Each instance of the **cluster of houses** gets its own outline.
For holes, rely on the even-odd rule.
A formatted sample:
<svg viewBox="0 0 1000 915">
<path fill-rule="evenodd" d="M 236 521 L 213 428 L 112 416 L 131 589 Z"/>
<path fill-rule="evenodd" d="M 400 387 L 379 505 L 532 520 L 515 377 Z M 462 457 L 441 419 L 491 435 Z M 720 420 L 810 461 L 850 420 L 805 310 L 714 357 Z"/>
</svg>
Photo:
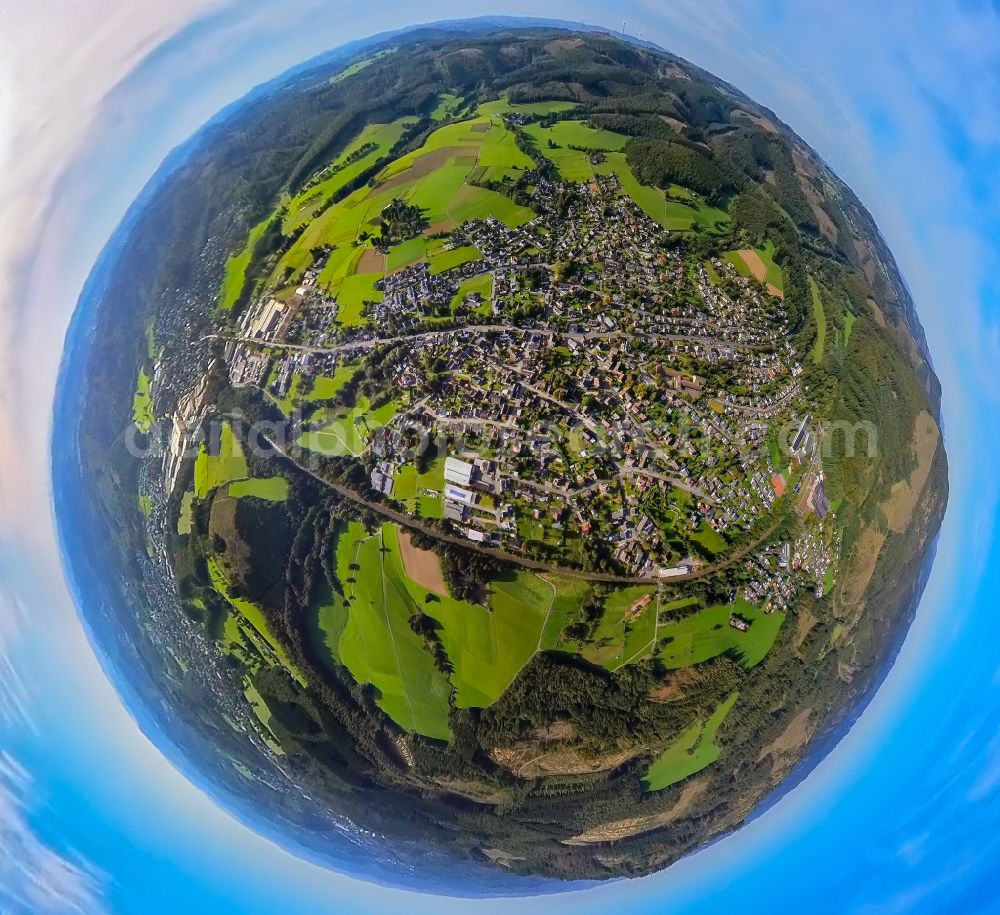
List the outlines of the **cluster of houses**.
<svg viewBox="0 0 1000 915">
<path fill-rule="evenodd" d="M 726 280 L 713 283 L 703 263 L 694 270 L 682 255 L 661 245 L 662 230 L 610 177 L 601 177 L 567 195 L 565 187 L 539 178 L 533 196 L 536 219 L 514 230 L 493 217 L 464 224 L 449 243 L 474 246 L 481 258 L 435 275 L 425 262 L 409 266 L 380 280 L 381 301 L 368 304 L 369 322 L 347 330 L 336 325 L 337 302 L 316 288 L 321 265 L 314 265 L 290 299 L 264 298 L 248 310 L 226 352 L 233 383 L 267 385 L 283 397 L 298 376 L 330 374 L 346 360 L 377 351 L 384 336 L 386 393 L 410 391 L 391 425 L 422 429 L 430 439 L 451 441 L 440 498 L 443 517 L 472 540 L 502 543 L 505 548 L 530 550 L 532 537 L 555 545 L 586 537 L 608 545 L 617 564 L 635 574 L 668 577 L 686 574 L 697 562 L 676 547 L 707 526 L 720 535 L 749 531 L 783 492 L 764 449 L 775 423 L 795 415 L 801 369 L 789 339 L 783 304 L 718 260 L 713 269 Z M 488 326 L 428 324 L 425 318 L 453 300 L 463 278 L 486 271 L 492 275 L 494 315 Z M 391 499 L 404 448 L 390 431 L 371 430 L 368 446 L 378 458 L 369 473 L 372 490 Z M 801 497 L 820 518 L 829 510 L 820 477 Z M 793 445 L 801 462 L 816 446 L 806 416 Z M 524 320 L 509 317 L 526 301 L 536 306 Z M 426 352 L 434 356 L 434 381 L 425 376 Z M 780 606 L 780 592 L 768 598 Z"/>
</svg>

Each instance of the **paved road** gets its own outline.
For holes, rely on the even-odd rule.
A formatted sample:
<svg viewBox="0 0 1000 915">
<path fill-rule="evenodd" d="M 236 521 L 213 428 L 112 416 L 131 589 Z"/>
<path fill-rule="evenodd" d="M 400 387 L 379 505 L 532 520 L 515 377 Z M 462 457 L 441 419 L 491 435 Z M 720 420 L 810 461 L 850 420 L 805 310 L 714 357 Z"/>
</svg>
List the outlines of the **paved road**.
<svg viewBox="0 0 1000 915">
<path fill-rule="evenodd" d="M 329 346 L 321 347 L 258 339 L 245 336 L 210 334 L 203 339 L 220 339 L 259 345 L 277 349 L 321 355 L 334 355 L 396 344 L 444 338 L 448 336 L 470 332 L 483 334 L 494 333 L 534 334 L 548 337 L 559 336 L 565 339 L 574 339 L 582 342 L 618 339 L 645 340 L 650 339 L 671 342 L 694 342 L 706 345 L 718 345 L 734 349 L 750 351 L 763 348 L 755 345 L 735 343 L 713 337 L 692 335 L 654 333 L 634 333 L 623 331 L 561 333 L 547 328 L 523 328 L 506 325 L 466 325 L 434 331 L 426 331 L 420 333 L 350 341 Z"/>
<path fill-rule="evenodd" d="M 334 482 L 301 465 L 277 444 L 271 441 L 272 447 L 299 470 L 348 499 L 364 506 L 375 513 L 406 528 L 420 532 L 439 541 L 459 546 L 507 563 L 535 571 L 545 572 L 575 579 L 610 584 L 654 584 L 661 581 L 674 582 L 685 582 L 710 576 L 732 565 L 751 553 L 772 534 L 778 525 L 778 521 L 751 543 L 733 552 L 723 560 L 688 573 L 664 579 L 659 576 L 624 576 L 564 567 L 534 560 L 530 558 L 474 543 L 465 538 L 443 532 L 423 524 L 419 519 L 380 503 L 371 501 L 350 488 Z"/>
</svg>

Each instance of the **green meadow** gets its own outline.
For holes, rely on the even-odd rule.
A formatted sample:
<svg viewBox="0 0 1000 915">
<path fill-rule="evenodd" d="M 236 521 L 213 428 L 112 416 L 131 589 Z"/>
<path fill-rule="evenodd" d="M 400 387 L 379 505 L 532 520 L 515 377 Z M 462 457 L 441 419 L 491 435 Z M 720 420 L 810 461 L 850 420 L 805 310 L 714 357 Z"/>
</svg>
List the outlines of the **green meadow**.
<svg viewBox="0 0 1000 915">
<path fill-rule="evenodd" d="M 151 379 L 145 369 L 141 367 L 137 382 L 136 390 L 133 399 L 133 408 L 132 415 L 134 424 L 141 433 L 148 434 L 155 422 L 153 410 L 151 391 Z"/>
<path fill-rule="evenodd" d="M 813 361 L 817 364 L 821 364 L 824 358 L 827 333 L 827 323 L 825 311 L 818 285 L 810 275 L 809 280 L 814 318 L 817 328 L 817 336 L 812 353 Z"/>
<path fill-rule="evenodd" d="M 230 605 L 233 610 L 246 622 L 266 645 L 266 649 L 257 642 L 258 648 L 263 648 L 262 654 L 266 657 L 270 655 L 282 666 L 286 668 L 301 684 L 306 685 L 306 678 L 290 659 L 284 647 L 274 635 L 260 607 L 244 599 L 231 594 L 229 583 L 217 558 L 210 556 L 207 560 L 208 572 L 214 588 Z"/>
<path fill-rule="evenodd" d="M 332 376 L 321 376 L 315 379 L 312 389 L 303 399 L 307 402 L 314 402 L 328 400 L 334 397 L 356 374 L 360 366 L 359 362 L 349 362 L 337 366 Z"/>
<path fill-rule="evenodd" d="M 283 502 L 288 499 L 289 487 L 287 480 L 279 475 L 271 478 L 241 480 L 236 482 L 230 483 L 227 491 L 230 496 L 234 498 L 254 497 L 273 502 Z"/>
<path fill-rule="evenodd" d="M 371 535 L 360 524 L 350 522 L 337 541 L 337 573 L 349 613 L 337 646 L 339 658 L 358 683 L 370 683 L 378 689 L 378 705 L 402 728 L 445 741 L 451 736 L 448 720 L 451 688 L 446 676 L 437 669 L 421 638 L 410 628 L 409 619 L 417 607 L 406 588 L 397 546 L 385 540 L 384 531 Z"/>
<path fill-rule="evenodd" d="M 712 714 L 704 723 L 698 721 L 681 734 L 650 766 L 642 780 L 646 791 L 657 791 L 668 787 L 706 768 L 717 760 L 722 750 L 716 742 L 717 733 L 738 698 L 738 693 L 732 693 Z"/>
<path fill-rule="evenodd" d="M 207 446 L 203 443 L 196 459 L 194 474 L 195 492 L 198 498 L 204 498 L 213 490 L 230 482 L 247 478 L 250 474 L 242 448 L 229 423 L 225 423 L 221 431 L 218 455 L 210 455 Z"/>
<path fill-rule="evenodd" d="M 741 599 L 732 604 L 713 606 L 675 622 L 660 626 L 658 657 L 669 670 L 695 665 L 730 652 L 744 667 L 749 668 L 763 660 L 776 638 L 786 614 L 778 612 L 767 614 Z M 731 614 L 737 614 L 752 624 L 749 631 L 741 632 L 730 625 Z"/>
</svg>

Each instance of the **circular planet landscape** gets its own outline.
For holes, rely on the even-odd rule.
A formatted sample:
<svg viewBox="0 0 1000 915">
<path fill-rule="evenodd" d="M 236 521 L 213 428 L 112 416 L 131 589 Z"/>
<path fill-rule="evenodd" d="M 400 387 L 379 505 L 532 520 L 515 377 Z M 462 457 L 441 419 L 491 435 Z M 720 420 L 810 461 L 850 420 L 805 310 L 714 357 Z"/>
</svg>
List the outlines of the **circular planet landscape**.
<svg viewBox="0 0 1000 915">
<path fill-rule="evenodd" d="M 854 194 L 779 117 L 720 80 L 663 50 L 603 33 L 463 23 L 412 30 L 307 64 L 224 113 L 170 159 L 134 207 L 91 278 L 65 364 L 57 409 L 77 448 L 55 456 L 67 561 L 91 633 L 131 702 L 147 709 L 149 731 L 255 827 L 339 869 L 386 883 L 490 893 L 537 891 L 657 871 L 740 825 L 803 775 L 837 742 L 885 677 L 913 617 L 947 498 L 947 467 L 939 426 L 939 388 L 909 293 L 872 218 Z"/>
</svg>

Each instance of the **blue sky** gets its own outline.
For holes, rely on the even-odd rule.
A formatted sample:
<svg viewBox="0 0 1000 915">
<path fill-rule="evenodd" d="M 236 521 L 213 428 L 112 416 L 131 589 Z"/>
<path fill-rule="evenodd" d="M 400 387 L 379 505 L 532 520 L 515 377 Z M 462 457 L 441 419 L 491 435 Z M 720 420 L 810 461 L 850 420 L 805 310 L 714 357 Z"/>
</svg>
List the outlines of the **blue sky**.
<svg viewBox="0 0 1000 915">
<path fill-rule="evenodd" d="M 98 668 L 66 594 L 55 550 L 47 485 L 48 414 L 65 324 L 90 266 L 127 206 L 171 147 L 252 86 L 321 51 L 372 32 L 425 20 L 481 13 L 539 14 L 626 28 L 693 60 L 769 106 L 818 150 L 871 208 L 913 290 L 944 388 L 944 421 L 952 465 L 952 501 L 928 593 L 893 675 L 852 733 L 803 785 L 743 831 L 655 877 L 543 902 L 546 910 L 726 911 L 737 905 L 755 911 L 798 900 L 816 912 L 1000 911 L 991 876 L 1000 863 L 996 834 L 1000 788 L 1000 669 L 991 643 L 1000 566 L 996 458 L 1000 412 L 1000 69 L 1000 10 L 985 0 L 935 3 L 933 15 L 916 15 L 913 2 L 673 2 L 579 3 L 384 3 L 369 11 L 327 1 L 84 3 L 51 26 L 52 0 L 19 12 L 0 65 L 0 142 L 31 137 L 35 157 L 9 156 L 0 188 L 0 224 L 19 228 L 0 237 L 0 431 L 20 442 L 0 458 L 0 912 L 289 911 L 465 911 L 465 904 L 370 887 L 307 864 L 245 829 L 176 772 L 140 733 Z M 29 63 L 45 53 L 68 74 L 62 85 Z M 516 904 L 485 902 L 477 908 L 506 911 Z"/>
</svg>

